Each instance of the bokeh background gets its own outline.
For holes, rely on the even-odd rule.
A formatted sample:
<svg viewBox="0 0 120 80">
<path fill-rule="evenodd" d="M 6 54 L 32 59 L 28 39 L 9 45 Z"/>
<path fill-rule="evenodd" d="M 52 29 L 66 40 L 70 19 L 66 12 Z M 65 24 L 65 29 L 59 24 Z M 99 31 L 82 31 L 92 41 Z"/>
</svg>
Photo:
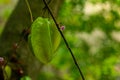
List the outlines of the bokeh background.
<svg viewBox="0 0 120 80">
<path fill-rule="evenodd" d="M 120 80 L 120 0 L 64 0 L 64 2 L 62 5 L 61 9 L 59 10 L 58 21 L 60 24 L 65 26 L 65 30 L 63 32 L 70 46 L 73 51 L 77 61 L 86 79 L 87 80 Z M 38 73 L 39 77 L 39 80 L 56 80 L 55 77 L 60 80 L 81 80 L 81 78 L 77 69 L 70 54 L 62 40 L 60 45 L 53 59 L 53 60 L 48 64 L 52 66 L 46 66 L 46 68 L 43 68 L 43 72 L 42 73 Z M 0 33 L 2 33 L 2 31 L 6 22 L 16 5 L 18 0 L 0 0 Z M 58 74 L 56 74 L 56 71 L 58 71 Z"/>
</svg>

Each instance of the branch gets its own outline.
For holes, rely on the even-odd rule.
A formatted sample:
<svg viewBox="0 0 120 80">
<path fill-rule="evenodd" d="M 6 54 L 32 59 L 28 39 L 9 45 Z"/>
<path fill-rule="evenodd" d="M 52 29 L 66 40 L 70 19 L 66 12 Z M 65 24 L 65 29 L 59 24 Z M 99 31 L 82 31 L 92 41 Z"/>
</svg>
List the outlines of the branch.
<svg viewBox="0 0 120 80">
<path fill-rule="evenodd" d="M 86 80 L 85 79 L 81 70 L 77 62 L 71 49 L 68 44 L 68 43 L 63 34 L 59 27 L 59 26 L 56 20 L 49 7 L 45 0 L 43 0 L 44 3 L 50 14 L 52 18 L 53 19 L 56 26 L 64 41 L 66 45 L 66 46 L 71 54 L 72 57 L 76 66 L 77 67 L 82 78 L 82 80 Z"/>
</svg>

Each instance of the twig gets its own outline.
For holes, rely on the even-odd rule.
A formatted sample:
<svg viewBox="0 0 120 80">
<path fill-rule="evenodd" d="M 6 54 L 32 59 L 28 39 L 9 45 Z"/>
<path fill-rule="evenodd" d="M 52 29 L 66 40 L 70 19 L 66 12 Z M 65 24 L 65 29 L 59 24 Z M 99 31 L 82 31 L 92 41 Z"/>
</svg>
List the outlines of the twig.
<svg viewBox="0 0 120 80">
<path fill-rule="evenodd" d="M 25 0 L 26 3 L 30 14 L 31 20 L 31 22 L 33 22 L 33 18 L 32 13 L 28 0 Z"/>
<path fill-rule="evenodd" d="M 82 78 L 82 80 L 86 80 L 85 79 L 81 70 L 77 62 L 71 49 L 68 44 L 68 43 L 63 34 L 59 27 L 59 26 L 56 20 L 49 7 L 45 0 L 43 0 L 44 3 L 50 14 L 52 18 L 53 19 L 56 26 L 62 37 L 66 45 L 66 46 L 71 54 L 72 57 L 76 66 L 77 67 Z"/>
</svg>

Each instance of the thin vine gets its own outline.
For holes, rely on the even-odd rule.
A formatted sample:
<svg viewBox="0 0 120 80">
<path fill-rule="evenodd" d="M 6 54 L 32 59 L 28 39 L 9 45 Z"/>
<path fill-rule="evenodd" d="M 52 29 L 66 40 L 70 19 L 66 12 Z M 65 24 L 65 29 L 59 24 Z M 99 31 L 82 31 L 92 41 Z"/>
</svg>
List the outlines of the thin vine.
<svg viewBox="0 0 120 80">
<path fill-rule="evenodd" d="M 33 22 L 33 17 L 32 13 L 28 0 L 25 0 L 27 6 L 30 14 L 31 22 Z"/>
<path fill-rule="evenodd" d="M 77 67 L 82 78 L 82 80 L 86 80 L 85 79 L 81 70 L 78 64 L 72 51 L 71 48 L 70 48 L 68 43 L 61 30 L 59 27 L 59 25 L 56 20 L 54 16 L 47 3 L 46 0 L 43 0 L 44 3 L 50 14 L 57 28 L 63 39 L 66 45 L 66 46 L 71 54 L 72 57 L 76 66 Z"/>
</svg>

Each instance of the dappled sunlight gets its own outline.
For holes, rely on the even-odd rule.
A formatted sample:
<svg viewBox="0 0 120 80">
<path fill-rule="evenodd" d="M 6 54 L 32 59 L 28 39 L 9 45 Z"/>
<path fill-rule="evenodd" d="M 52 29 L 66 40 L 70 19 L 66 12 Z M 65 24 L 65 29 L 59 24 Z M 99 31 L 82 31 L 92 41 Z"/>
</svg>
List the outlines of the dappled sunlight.
<svg viewBox="0 0 120 80">
<path fill-rule="evenodd" d="M 81 32 L 76 34 L 78 38 L 83 40 L 89 45 L 90 49 L 90 51 L 89 49 L 90 53 L 96 53 L 98 49 L 99 51 L 100 47 L 101 43 L 102 45 L 102 40 L 106 39 L 106 36 L 104 32 L 98 29 L 94 29 L 91 33 Z"/>
<path fill-rule="evenodd" d="M 111 10 L 111 6 L 109 2 L 103 3 L 98 3 L 94 4 L 89 2 L 86 2 L 85 5 L 84 10 L 84 14 L 87 15 L 91 15 L 98 14 L 102 12 L 104 11 L 102 10 L 109 12 Z"/>
<path fill-rule="evenodd" d="M 113 31 L 111 34 L 112 38 L 117 41 L 120 42 L 120 31 Z"/>
</svg>

